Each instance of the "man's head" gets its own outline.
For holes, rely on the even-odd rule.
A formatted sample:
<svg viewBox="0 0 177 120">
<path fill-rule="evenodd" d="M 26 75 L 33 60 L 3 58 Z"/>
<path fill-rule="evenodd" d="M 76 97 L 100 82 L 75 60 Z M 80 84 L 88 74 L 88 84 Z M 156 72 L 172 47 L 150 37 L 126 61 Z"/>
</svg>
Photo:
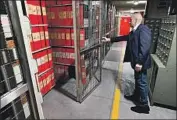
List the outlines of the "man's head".
<svg viewBox="0 0 177 120">
<path fill-rule="evenodd" d="M 131 17 L 131 27 L 135 27 L 137 24 L 141 24 L 143 19 L 141 14 L 139 13 L 134 13 Z"/>
</svg>

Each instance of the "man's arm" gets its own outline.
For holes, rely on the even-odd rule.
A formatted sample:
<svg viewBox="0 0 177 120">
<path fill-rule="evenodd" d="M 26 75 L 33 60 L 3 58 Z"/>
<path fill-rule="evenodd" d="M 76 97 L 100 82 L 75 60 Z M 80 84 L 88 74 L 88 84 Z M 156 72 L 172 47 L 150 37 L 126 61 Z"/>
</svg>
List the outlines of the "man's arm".
<svg viewBox="0 0 177 120">
<path fill-rule="evenodd" d="M 139 46 L 139 54 L 137 64 L 142 65 L 143 65 L 148 56 L 150 50 L 151 42 L 151 32 L 149 30 L 145 29 L 141 29 L 140 31 Z"/>
<path fill-rule="evenodd" d="M 128 41 L 129 37 L 129 35 L 125 35 L 123 36 L 114 37 L 110 38 L 104 37 L 103 38 L 102 42 L 117 42 L 124 41 Z"/>
<path fill-rule="evenodd" d="M 111 38 L 111 42 L 117 42 L 124 41 L 128 41 L 129 37 L 129 35 L 125 35 L 123 36 L 113 37 Z"/>
</svg>

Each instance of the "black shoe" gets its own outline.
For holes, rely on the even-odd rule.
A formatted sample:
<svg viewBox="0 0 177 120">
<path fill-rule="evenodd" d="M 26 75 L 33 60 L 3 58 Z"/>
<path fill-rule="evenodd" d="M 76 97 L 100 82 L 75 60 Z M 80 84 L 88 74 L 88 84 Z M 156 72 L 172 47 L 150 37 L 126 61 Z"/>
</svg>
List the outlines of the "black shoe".
<svg viewBox="0 0 177 120">
<path fill-rule="evenodd" d="M 131 110 L 138 113 L 142 113 L 149 114 L 150 109 L 148 105 L 144 105 L 143 107 L 142 105 L 140 106 L 131 107 Z"/>
</svg>

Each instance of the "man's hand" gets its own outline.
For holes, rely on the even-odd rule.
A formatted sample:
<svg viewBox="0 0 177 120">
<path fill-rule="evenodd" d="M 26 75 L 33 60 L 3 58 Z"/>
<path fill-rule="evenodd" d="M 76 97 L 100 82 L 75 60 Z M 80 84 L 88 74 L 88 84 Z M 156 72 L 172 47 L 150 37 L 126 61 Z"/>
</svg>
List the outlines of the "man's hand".
<svg viewBox="0 0 177 120">
<path fill-rule="evenodd" d="M 136 72 L 140 72 L 142 69 L 142 65 L 136 64 L 135 68 Z"/>
<path fill-rule="evenodd" d="M 101 38 L 103 39 L 102 42 L 110 42 L 111 41 L 110 38 L 104 37 Z"/>
</svg>

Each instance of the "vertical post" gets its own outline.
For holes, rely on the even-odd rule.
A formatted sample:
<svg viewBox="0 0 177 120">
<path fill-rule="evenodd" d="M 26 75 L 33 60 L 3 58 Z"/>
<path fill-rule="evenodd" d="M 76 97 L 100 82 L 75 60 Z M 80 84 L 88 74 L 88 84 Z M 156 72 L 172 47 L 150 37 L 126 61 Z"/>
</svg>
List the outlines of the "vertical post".
<svg viewBox="0 0 177 120">
<path fill-rule="evenodd" d="M 17 49 L 20 62 L 20 63 L 22 67 L 23 74 L 23 78 L 25 79 L 28 84 L 27 83 L 29 90 L 30 102 L 33 113 L 35 119 L 39 119 L 39 115 L 38 113 L 36 99 L 34 93 L 34 91 L 32 83 L 30 71 L 25 48 L 23 36 L 20 22 L 19 17 L 18 11 L 17 8 L 16 1 L 13 1 L 9 0 L 11 1 L 6 1 L 8 6 L 8 10 L 11 22 L 14 29 L 15 40 L 16 46 L 17 44 Z"/>
<path fill-rule="evenodd" d="M 103 26 L 102 21 L 103 16 L 102 18 L 103 10 L 102 12 L 103 6 L 103 1 L 100 1 L 100 14 L 99 19 L 100 17 L 99 22 L 99 43 L 102 43 L 102 40 L 101 42 L 103 35 L 103 27 L 102 24 Z M 103 52 L 103 47 L 101 44 L 101 47 L 99 49 L 99 59 L 100 73 L 100 82 L 102 79 L 102 64 L 103 56 L 102 58 Z"/>
<path fill-rule="evenodd" d="M 81 81 L 81 63 L 80 58 L 81 60 L 80 51 L 80 26 L 78 17 L 79 18 L 80 18 L 79 13 L 79 1 L 75 0 L 73 0 L 72 3 L 73 16 L 73 20 L 74 36 L 74 40 L 75 56 L 75 68 L 76 80 L 77 96 L 77 101 L 80 102 L 82 101 L 81 91 L 82 89 L 81 84 L 82 86 Z"/>
</svg>

